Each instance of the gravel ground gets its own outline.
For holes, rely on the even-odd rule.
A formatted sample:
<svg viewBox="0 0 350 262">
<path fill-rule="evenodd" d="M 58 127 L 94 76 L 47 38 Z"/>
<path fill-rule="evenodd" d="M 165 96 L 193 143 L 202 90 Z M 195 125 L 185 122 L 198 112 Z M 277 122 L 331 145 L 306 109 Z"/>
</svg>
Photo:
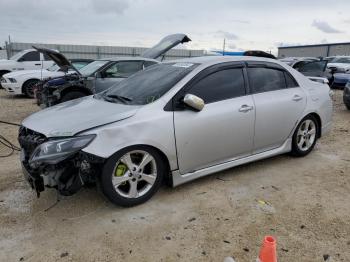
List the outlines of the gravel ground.
<svg viewBox="0 0 350 262">
<path fill-rule="evenodd" d="M 0 158 L 0 261 L 222 261 L 227 256 L 234 256 L 238 262 L 255 261 L 264 235 L 274 235 L 277 239 L 279 261 L 350 261 L 350 111 L 346 110 L 341 100 L 341 91 L 335 91 L 334 123 L 332 132 L 318 141 L 314 151 L 305 158 L 295 158 L 285 155 L 249 164 L 212 175 L 174 189 L 163 187 L 150 201 L 143 205 L 127 209 L 114 206 L 107 201 L 94 189 L 85 189 L 71 197 L 66 197 L 56 204 L 56 193 L 52 190 L 46 190 L 38 200 L 22 177 L 18 153 L 6 158 Z M 0 120 L 18 122 L 31 113 L 40 109 L 31 100 L 21 97 L 13 97 L 0 90 Z M 0 133 L 15 143 L 17 135 L 17 128 L 0 124 Z"/>
</svg>

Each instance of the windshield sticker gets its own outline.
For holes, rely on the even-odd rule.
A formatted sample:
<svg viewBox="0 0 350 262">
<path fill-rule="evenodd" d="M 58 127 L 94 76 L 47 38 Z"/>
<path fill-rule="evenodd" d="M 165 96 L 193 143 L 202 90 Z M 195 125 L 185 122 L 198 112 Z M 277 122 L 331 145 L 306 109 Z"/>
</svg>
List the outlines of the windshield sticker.
<svg viewBox="0 0 350 262">
<path fill-rule="evenodd" d="M 193 63 L 176 63 L 172 66 L 177 67 L 179 67 L 188 68 L 194 65 Z"/>
</svg>

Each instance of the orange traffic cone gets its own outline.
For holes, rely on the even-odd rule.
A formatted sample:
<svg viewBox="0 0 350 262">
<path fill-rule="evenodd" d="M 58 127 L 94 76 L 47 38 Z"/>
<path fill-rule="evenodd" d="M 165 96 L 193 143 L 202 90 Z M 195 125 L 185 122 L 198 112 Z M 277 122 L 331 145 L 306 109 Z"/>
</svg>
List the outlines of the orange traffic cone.
<svg viewBox="0 0 350 262">
<path fill-rule="evenodd" d="M 276 241 L 274 237 L 270 236 L 265 236 L 260 252 L 257 262 L 277 262 L 276 245 Z"/>
</svg>

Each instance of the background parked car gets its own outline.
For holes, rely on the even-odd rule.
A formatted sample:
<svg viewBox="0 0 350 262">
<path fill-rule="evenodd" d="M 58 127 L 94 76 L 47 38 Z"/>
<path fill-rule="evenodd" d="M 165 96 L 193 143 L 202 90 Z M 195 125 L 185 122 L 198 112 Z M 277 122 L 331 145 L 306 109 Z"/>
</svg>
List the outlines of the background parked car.
<svg viewBox="0 0 350 262">
<path fill-rule="evenodd" d="M 350 109 L 350 80 L 349 80 L 344 88 L 343 95 L 343 99 L 344 103 L 349 111 Z"/>
<path fill-rule="evenodd" d="M 47 69 L 25 70 L 18 71 L 5 74 L 2 76 L 1 83 L 5 90 L 11 94 L 24 94 L 28 97 L 33 98 L 34 96 L 34 88 L 40 80 L 63 76 L 67 73 L 72 73 L 75 71 L 70 68 L 60 68 L 56 63 Z M 94 60 L 88 59 L 71 59 L 70 61 L 72 65 L 75 68 L 79 70 Z"/>
<path fill-rule="evenodd" d="M 40 95 L 40 99 L 37 103 L 43 107 L 49 107 L 56 104 L 100 92 L 107 89 L 117 82 L 119 82 L 137 72 L 160 62 L 156 59 L 178 44 L 192 41 L 184 34 L 173 34 L 166 37 L 153 47 L 147 50 L 139 57 L 123 57 L 109 58 L 97 60 L 85 67 L 76 75 L 67 76 L 40 83 L 38 88 Z M 59 66 L 69 66 L 69 61 L 60 53 L 54 50 L 42 48 L 35 48 L 39 51 L 45 54 L 55 61 Z"/>
<path fill-rule="evenodd" d="M 333 78 L 329 69 L 327 69 L 327 65 L 328 61 L 323 59 L 308 57 L 298 57 L 300 58 L 290 57 L 292 58 L 287 58 L 279 59 L 279 61 L 284 62 L 298 71 L 309 78 L 310 80 L 322 83 L 326 83 L 329 84 L 329 79 Z"/>
<path fill-rule="evenodd" d="M 350 72 L 346 73 L 337 73 L 333 74 L 333 81 L 331 86 L 332 88 L 336 88 L 343 89 L 345 86 L 350 80 Z"/>
<path fill-rule="evenodd" d="M 333 73 L 350 73 L 350 56 L 338 56 L 334 58 L 328 63 L 328 67 L 332 72 Z"/>
<path fill-rule="evenodd" d="M 40 69 L 44 69 L 48 68 L 53 65 L 53 61 L 47 56 L 45 54 L 41 54 L 41 53 L 34 49 L 28 49 L 20 52 L 11 57 L 9 60 L 0 60 L 0 78 L 5 74 L 13 71 L 24 70 Z"/>
</svg>

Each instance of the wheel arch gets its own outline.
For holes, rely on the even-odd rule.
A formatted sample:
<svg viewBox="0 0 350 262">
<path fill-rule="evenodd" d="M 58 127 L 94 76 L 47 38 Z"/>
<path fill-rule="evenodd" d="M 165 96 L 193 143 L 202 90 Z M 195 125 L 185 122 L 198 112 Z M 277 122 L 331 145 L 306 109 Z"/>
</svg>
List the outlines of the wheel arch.
<svg viewBox="0 0 350 262">
<path fill-rule="evenodd" d="M 29 78 L 31 79 L 26 79 L 28 80 L 24 81 L 21 87 L 22 94 L 26 93 L 25 92 L 24 88 L 27 83 L 31 81 L 40 81 L 40 79 L 36 78 Z"/>
<path fill-rule="evenodd" d="M 296 126 L 298 126 L 298 125 L 302 120 L 303 119 L 308 116 L 312 116 L 316 119 L 317 123 L 317 131 L 318 135 L 317 138 L 320 138 L 322 135 L 322 121 L 320 115 L 316 112 L 310 112 L 308 113 L 301 118 L 301 119 Z"/>
</svg>

